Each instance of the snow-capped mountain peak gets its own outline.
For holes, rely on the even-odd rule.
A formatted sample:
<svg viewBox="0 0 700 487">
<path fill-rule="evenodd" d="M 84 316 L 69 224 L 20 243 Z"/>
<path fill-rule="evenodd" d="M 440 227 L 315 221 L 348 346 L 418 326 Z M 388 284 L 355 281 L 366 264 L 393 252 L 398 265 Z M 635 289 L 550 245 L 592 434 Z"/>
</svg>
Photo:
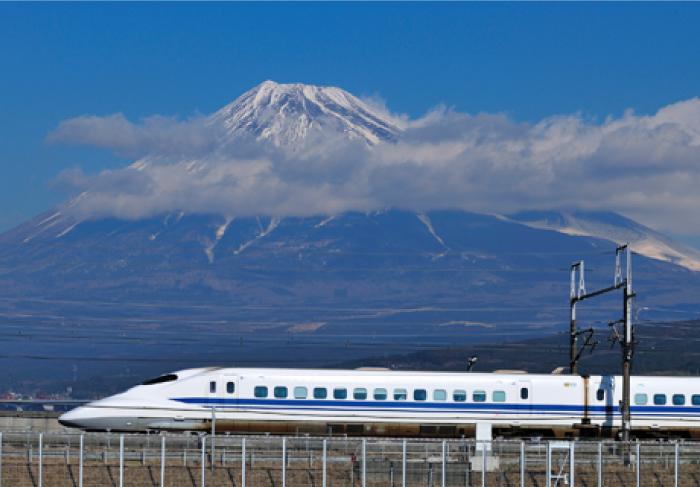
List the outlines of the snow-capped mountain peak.
<svg viewBox="0 0 700 487">
<path fill-rule="evenodd" d="M 249 134 L 259 138 L 269 139 L 279 147 L 298 146 L 311 134 L 338 135 L 350 139 L 361 139 L 371 146 L 383 140 L 392 140 L 401 129 L 388 118 L 378 113 L 365 103 L 348 92 L 336 87 L 321 87 L 297 83 L 293 84 L 279 84 L 272 81 L 266 81 L 209 117 L 209 123 L 222 125 L 227 134 Z"/>
</svg>

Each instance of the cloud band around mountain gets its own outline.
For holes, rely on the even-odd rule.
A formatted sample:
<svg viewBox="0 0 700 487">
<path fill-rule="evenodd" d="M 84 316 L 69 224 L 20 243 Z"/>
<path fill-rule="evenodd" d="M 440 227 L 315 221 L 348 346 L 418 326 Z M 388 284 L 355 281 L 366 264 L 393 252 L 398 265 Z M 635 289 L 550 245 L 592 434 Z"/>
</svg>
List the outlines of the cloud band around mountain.
<svg viewBox="0 0 700 487">
<path fill-rule="evenodd" d="M 395 125 L 406 128 L 393 140 L 370 147 L 361 141 L 312 132 L 301 150 L 286 150 L 265 141 L 244 137 L 224 138 L 221 130 L 199 118 L 183 122 L 155 116 L 135 125 L 119 114 L 106 117 L 82 117 L 61 123 L 47 141 L 101 147 L 122 155 L 141 158 L 129 168 L 87 175 L 76 169 L 62 172 L 52 185 L 69 194 L 82 194 L 68 205 L 78 218 L 93 219 L 108 216 L 134 220 L 172 211 L 245 216 L 263 214 L 278 216 L 332 214 L 348 211 L 372 211 L 397 208 L 421 211 L 450 208 L 489 213 L 510 213 L 519 211 L 569 208 L 615 211 L 654 228 L 681 234 L 698 234 L 700 219 L 700 100 L 696 98 L 664 107 L 652 116 L 637 116 L 630 112 L 598 124 L 577 115 L 552 116 L 535 125 L 514 122 L 503 115 L 481 114 L 474 116 L 439 109 L 416 121 L 396 116 Z"/>
</svg>

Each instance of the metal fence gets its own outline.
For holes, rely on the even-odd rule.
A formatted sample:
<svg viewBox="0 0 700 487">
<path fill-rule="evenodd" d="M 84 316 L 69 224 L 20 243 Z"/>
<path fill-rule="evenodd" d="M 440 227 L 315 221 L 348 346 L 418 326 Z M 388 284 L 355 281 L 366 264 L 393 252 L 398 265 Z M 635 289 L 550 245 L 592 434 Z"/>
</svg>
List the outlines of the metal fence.
<svg viewBox="0 0 700 487">
<path fill-rule="evenodd" d="M 6 433 L 0 434 L 0 486 L 69 486 L 74 487 L 101 486 L 189 486 L 194 487 L 217 486 L 319 486 L 392 486 L 437 486 L 530 487 L 575 485 L 586 486 L 700 486 L 700 443 L 688 441 L 673 442 L 665 441 L 623 443 L 610 441 L 507 441 L 477 442 L 473 440 L 400 440 L 373 438 L 362 439 L 329 437 L 219 436 L 151 435 Z"/>
</svg>

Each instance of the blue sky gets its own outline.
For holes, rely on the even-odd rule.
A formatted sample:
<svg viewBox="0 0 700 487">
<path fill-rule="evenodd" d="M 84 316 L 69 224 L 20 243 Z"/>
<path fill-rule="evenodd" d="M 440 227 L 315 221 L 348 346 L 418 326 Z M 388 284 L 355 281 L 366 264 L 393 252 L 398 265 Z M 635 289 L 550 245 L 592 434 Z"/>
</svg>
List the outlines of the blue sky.
<svg viewBox="0 0 700 487">
<path fill-rule="evenodd" d="M 197 113 L 210 114 L 265 80 L 338 86 L 358 96 L 380 96 L 391 111 L 417 118 L 441 102 L 461 113 L 502 113 L 517 123 L 536 123 L 555 114 L 580 114 L 591 123 L 602 123 L 608 115 L 619 118 L 629 108 L 639 115 L 655 114 L 659 109 L 700 95 L 700 4 L 694 3 L 156 3 L 0 3 L 0 232 L 52 207 L 66 197 L 52 192 L 47 185 L 62 171 L 77 166 L 87 173 L 124 167 L 133 162 L 94 148 L 45 144 L 44 139 L 63 121 L 83 115 L 103 116 L 121 112 L 132 122 L 156 114 L 186 118 Z M 688 231 L 685 240 L 700 247 L 699 231 Z"/>
</svg>

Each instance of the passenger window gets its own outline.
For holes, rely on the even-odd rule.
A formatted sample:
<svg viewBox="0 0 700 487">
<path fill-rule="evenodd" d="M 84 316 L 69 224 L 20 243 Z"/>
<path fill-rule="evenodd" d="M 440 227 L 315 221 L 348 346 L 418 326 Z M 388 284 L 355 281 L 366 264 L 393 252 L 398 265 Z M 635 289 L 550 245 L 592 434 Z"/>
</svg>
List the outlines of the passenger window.
<svg viewBox="0 0 700 487">
<path fill-rule="evenodd" d="M 427 397 L 427 391 L 422 389 L 415 389 L 413 395 L 415 401 L 425 401 Z"/>
<path fill-rule="evenodd" d="M 254 390 L 254 397 L 259 398 L 266 398 L 268 395 L 268 388 L 265 386 L 256 386 Z"/>
<path fill-rule="evenodd" d="M 374 399 L 377 400 L 386 400 L 387 398 L 387 390 L 383 388 L 377 388 L 379 389 L 374 389 Z"/>
<path fill-rule="evenodd" d="M 635 405 L 646 405 L 648 401 L 648 398 L 647 394 L 643 393 L 639 393 L 635 394 L 634 399 Z"/>
<path fill-rule="evenodd" d="M 672 402 L 673 400 L 673 405 L 680 406 L 685 405 L 685 396 L 682 394 L 674 394 L 673 397 Z"/>
<path fill-rule="evenodd" d="M 215 381 L 211 381 L 210 384 L 210 393 L 216 393 L 216 383 Z"/>
<path fill-rule="evenodd" d="M 364 388 L 355 388 L 353 392 L 353 395 L 354 399 L 359 400 L 365 400 L 367 397 L 367 390 Z"/>
<path fill-rule="evenodd" d="M 347 399 L 347 389 L 343 388 L 338 388 L 340 389 L 334 389 L 334 399 Z"/>
<path fill-rule="evenodd" d="M 233 394 L 235 391 L 235 386 L 234 382 L 227 382 L 227 393 L 229 394 Z"/>
<path fill-rule="evenodd" d="M 327 389 L 325 388 L 314 388 L 314 398 L 317 399 L 326 399 L 327 397 Z"/>
<path fill-rule="evenodd" d="M 306 399 L 307 395 L 307 388 L 305 387 L 295 387 L 294 390 L 294 398 L 297 399 Z"/>
<path fill-rule="evenodd" d="M 274 388 L 274 397 L 279 399 L 286 398 L 288 394 L 287 387 L 282 386 L 278 386 Z"/>
<path fill-rule="evenodd" d="M 485 391 L 474 391 L 473 394 L 473 402 L 485 402 L 486 400 L 486 395 Z"/>
<path fill-rule="evenodd" d="M 654 397 L 654 405 L 665 405 L 666 403 L 666 395 L 664 394 L 655 394 Z"/>
<path fill-rule="evenodd" d="M 494 391 L 492 395 L 493 401 L 494 402 L 505 402 L 506 398 L 506 393 L 503 391 Z"/>
<path fill-rule="evenodd" d="M 598 401 L 603 401 L 605 398 L 605 390 L 603 389 L 598 389 L 596 395 Z"/>
<path fill-rule="evenodd" d="M 525 387 L 523 387 L 522 389 L 521 387 L 520 395 L 521 399 L 526 400 L 528 399 L 529 395 L 529 389 Z"/>
<path fill-rule="evenodd" d="M 467 394 L 466 396 L 466 391 L 462 390 L 455 390 L 453 393 L 453 398 L 454 402 L 466 402 Z"/>
<path fill-rule="evenodd" d="M 700 395 L 692 395 L 691 400 L 691 404 L 694 406 L 700 406 Z"/>
<path fill-rule="evenodd" d="M 435 390 L 433 394 L 433 399 L 436 401 L 446 401 L 447 399 L 447 394 L 445 390 Z"/>
<path fill-rule="evenodd" d="M 406 401 L 407 399 L 407 393 L 406 389 L 395 389 L 394 392 L 394 400 L 399 401 Z"/>
</svg>

